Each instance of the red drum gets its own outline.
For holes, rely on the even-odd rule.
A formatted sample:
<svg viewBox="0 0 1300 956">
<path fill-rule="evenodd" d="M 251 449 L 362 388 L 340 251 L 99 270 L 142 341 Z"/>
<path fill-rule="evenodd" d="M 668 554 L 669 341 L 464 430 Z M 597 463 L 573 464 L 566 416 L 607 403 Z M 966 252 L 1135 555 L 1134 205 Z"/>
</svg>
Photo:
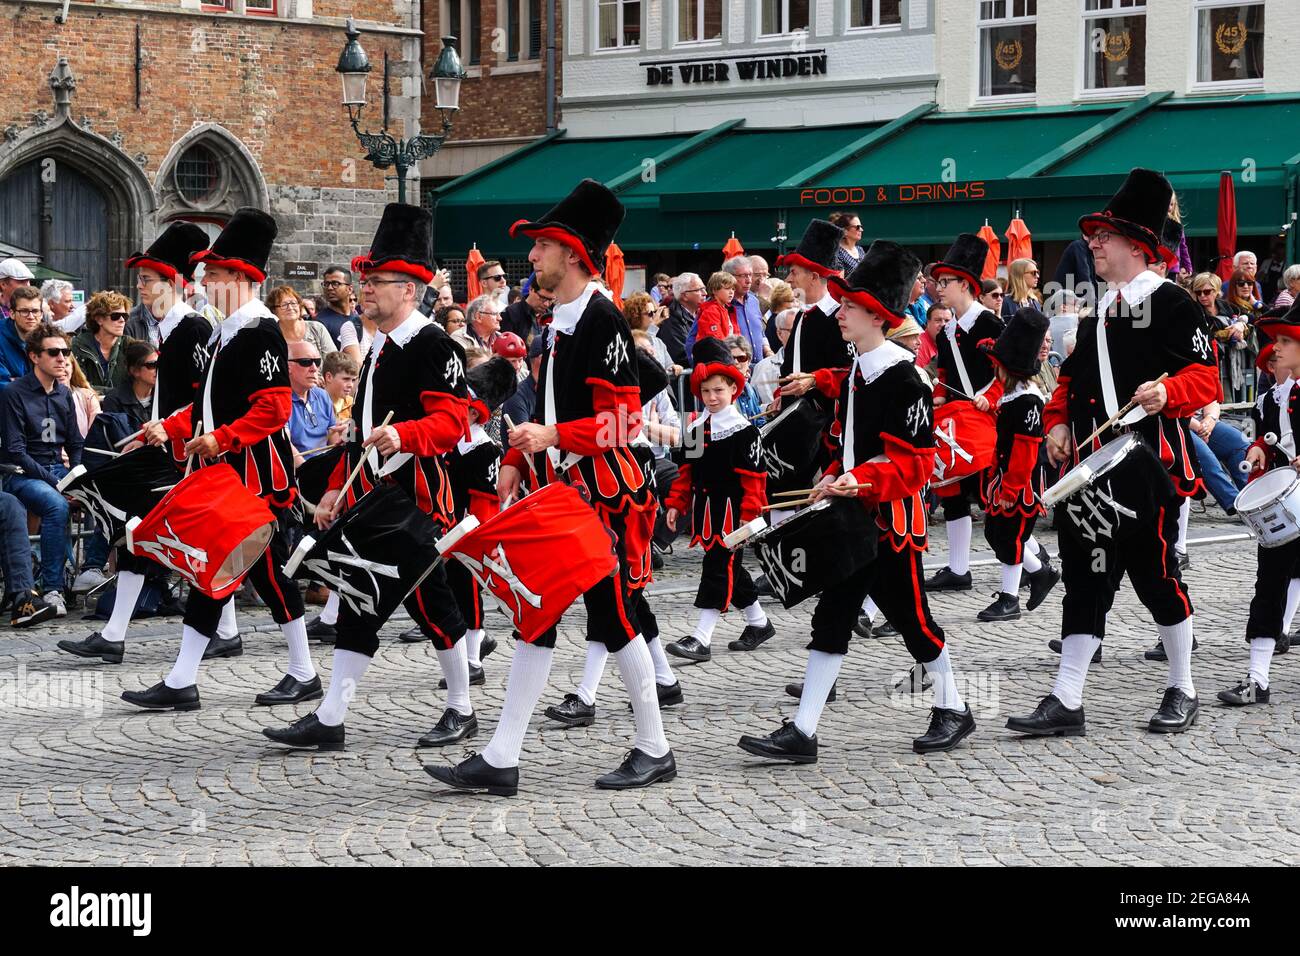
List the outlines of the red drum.
<svg viewBox="0 0 1300 956">
<path fill-rule="evenodd" d="M 968 477 L 979 474 L 994 463 L 996 448 L 996 426 L 993 414 L 981 411 L 968 401 L 951 401 L 935 409 L 934 439 L 937 448 L 932 484 L 936 489 L 956 483 Z"/>
<path fill-rule="evenodd" d="M 275 519 L 267 503 L 244 487 L 232 465 L 220 463 L 198 469 L 175 485 L 143 519 L 134 519 L 127 524 L 127 547 L 133 554 L 149 558 L 177 572 L 205 594 L 219 601 L 237 589 L 248 570 L 263 555 L 274 533 Z"/>
<path fill-rule="evenodd" d="M 468 568 L 473 577 L 499 601 L 525 642 L 532 642 L 554 625 L 581 595 L 618 569 L 611 534 L 599 520 L 591 506 L 575 488 L 557 482 L 531 494 L 480 524 L 470 515 L 438 541 L 438 551 L 446 557 L 454 557 Z"/>
</svg>

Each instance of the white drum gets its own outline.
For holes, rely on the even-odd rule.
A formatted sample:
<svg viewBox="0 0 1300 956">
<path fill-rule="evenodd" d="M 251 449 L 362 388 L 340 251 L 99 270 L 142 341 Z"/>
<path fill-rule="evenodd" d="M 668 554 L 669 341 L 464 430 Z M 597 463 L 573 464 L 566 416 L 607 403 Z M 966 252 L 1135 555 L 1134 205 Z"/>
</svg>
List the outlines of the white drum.
<svg viewBox="0 0 1300 956">
<path fill-rule="evenodd" d="M 1279 547 L 1300 538 L 1300 473 L 1290 466 L 1283 466 L 1267 472 L 1247 485 L 1236 497 L 1234 505 L 1243 521 L 1255 536 L 1262 547 Z"/>
<path fill-rule="evenodd" d="M 1142 441 L 1136 433 L 1128 433 L 1113 439 L 1085 458 L 1067 472 L 1050 488 L 1045 492 L 1041 499 L 1044 506 L 1050 508 L 1094 483 L 1097 479 L 1116 468 L 1130 455 L 1137 451 Z"/>
</svg>

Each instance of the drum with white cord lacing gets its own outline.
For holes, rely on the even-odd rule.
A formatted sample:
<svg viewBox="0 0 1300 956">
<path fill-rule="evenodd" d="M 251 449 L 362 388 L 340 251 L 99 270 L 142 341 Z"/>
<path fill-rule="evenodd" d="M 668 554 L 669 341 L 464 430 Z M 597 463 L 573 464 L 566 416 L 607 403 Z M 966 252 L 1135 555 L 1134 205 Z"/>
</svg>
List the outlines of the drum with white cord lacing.
<svg viewBox="0 0 1300 956">
<path fill-rule="evenodd" d="M 1270 548 L 1279 547 L 1300 538 L 1300 475 L 1290 464 L 1270 470 L 1249 483 L 1235 498 L 1234 507 L 1245 524 L 1258 540 L 1261 547 Z"/>
</svg>

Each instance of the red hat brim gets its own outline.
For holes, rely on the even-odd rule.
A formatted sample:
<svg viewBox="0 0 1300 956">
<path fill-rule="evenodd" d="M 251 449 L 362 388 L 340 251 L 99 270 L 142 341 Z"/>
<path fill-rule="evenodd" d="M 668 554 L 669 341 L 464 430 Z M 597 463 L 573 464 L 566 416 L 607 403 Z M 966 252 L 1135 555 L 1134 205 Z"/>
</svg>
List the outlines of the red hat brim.
<svg viewBox="0 0 1300 956">
<path fill-rule="evenodd" d="M 169 281 L 174 281 L 179 274 L 175 267 L 167 263 L 143 254 L 136 254 L 126 259 L 125 266 L 132 269 L 147 268 L 152 269 Z"/>
<path fill-rule="evenodd" d="M 266 275 L 262 269 L 244 260 L 235 258 L 224 258 L 209 249 L 194 253 L 189 260 L 194 264 L 203 263 L 205 268 L 212 267 L 225 268 L 239 272 L 255 282 L 260 283 L 265 281 Z"/>
<path fill-rule="evenodd" d="M 712 362 L 710 363 L 701 363 L 695 366 L 691 375 L 691 391 L 699 399 L 701 385 L 708 378 L 715 375 L 723 375 L 730 378 L 737 387 L 737 395 L 743 392 L 747 383 L 744 374 L 735 366 Z"/>
<path fill-rule="evenodd" d="M 1104 228 L 1117 232 L 1141 248 L 1150 263 L 1162 259 L 1159 253 L 1160 244 L 1154 233 L 1145 227 L 1129 221 L 1111 216 L 1102 211 L 1084 216 L 1079 221 L 1079 226 L 1084 236 L 1089 236 Z"/>
<path fill-rule="evenodd" d="M 828 292 L 837 303 L 847 299 L 868 310 L 884 321 L 887 328 L 894 329 L 902 323 L 906 316 L 895 313 L 886 307 L 869 291 L 849 287 L 846 280 L 837 275 L 828 278 Z"/>
<path fill-rule="evenodd" d="M 432 281 L 433 273 L 428 267 L 418 263 L 413 263 L 399 259 L 392 259 L 377 261 L 370 259 L 368 254 L 355 257 L 351 262 L 352 269 L 360 274 L 364 278 L 368 273 L 380 271 L 393 272 L 410 276 L 414 280 L 427 284 Z"/>
<path fill-rule="evenodd" d="M 777 258 L 776 263 L 778 267 L 788 267 L 792 265 L 798 265 L 824 278 L 842 274 L 839 270 L 832 269 L 810 260 L 798 253 L 790 253 Z"/>
<path fill-rule="evenodd" d="M 575 252 L 589 273 L 594 276 L 601 274 L 603 270 L 597 267 L 583 239 L 570 231 L 556 225 L 544 225 L 524 220 L 518 220 L 509 228 L 509 234 L 513 239 L 520 233 L 532 239 L 544 238 L 562 243 Z"/>
</svg>

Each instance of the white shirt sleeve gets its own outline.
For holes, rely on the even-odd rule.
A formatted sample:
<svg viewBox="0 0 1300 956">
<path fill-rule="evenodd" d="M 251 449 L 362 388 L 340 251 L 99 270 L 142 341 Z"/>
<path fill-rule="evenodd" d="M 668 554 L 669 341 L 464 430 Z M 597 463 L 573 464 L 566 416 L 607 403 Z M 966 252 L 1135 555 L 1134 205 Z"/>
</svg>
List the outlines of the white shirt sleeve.
<svg viewBox="0 0 1300 956">
<path fill-rule="evenodd" d="M 338 345 L 340 349 L 344 349 L 350 346 L 359 346 L 354 324 L 350 321 L 346 321 L 342 325 L 338 339 Z"/>
</svg>

